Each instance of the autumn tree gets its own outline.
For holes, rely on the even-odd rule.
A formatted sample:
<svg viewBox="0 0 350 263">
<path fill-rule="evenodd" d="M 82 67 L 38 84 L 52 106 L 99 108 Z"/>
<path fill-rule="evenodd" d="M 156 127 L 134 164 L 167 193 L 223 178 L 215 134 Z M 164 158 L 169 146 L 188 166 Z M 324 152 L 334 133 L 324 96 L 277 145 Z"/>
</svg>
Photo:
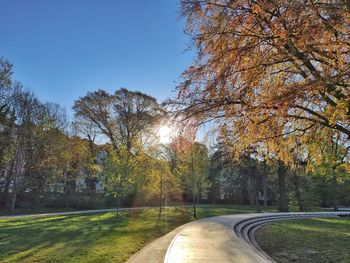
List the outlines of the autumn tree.
<svg viewBox="0 0 350 263">
<path fill-rule="evenodd" d="M 345 1 L 214 1 L 182 0 L 182 14 L 187 18 L 187 30 L 193 37 L 193 42 L 198 51 L 198 59 L 183 75 L 184 81 L 179 88 L 180 96 L 187 112 L 201 119 L 226 117 L 234 125 L 236 133 L 252 142 L 275 136 L 293 133 L 301 134 L 316 126 L 338 130 L 348 136 L 350 135 L 349 122 L 349 36 L 350 13 Z"/>
<path fill-rule="evenodd" d="M 88 142 L 76 136 L 69 137 L 67 135 L 64 139 L 64 150 L 62 155 L 63 161 L 61 165 L 63 172 L 62 177 L 64 185 L 64 193 L 69 194 L 75 192 L 77 187 L 77 178 L 85 172 L 86 172 L 86 168 L 89 164 L 89 159 L 90 155 Z"/>
<path fill-rule="evenodd" d="M 169 197 L 173 200 L 177 200 L 181 192 L 179 181 L 175 174 L 171 172 L 169 164 L 166 160 L 162 159 L 157 154 L 156 158 L 148 156 L 143 158 L 142 173 L 144 176 L 144 180 L 141 181 L 142 185 L 140 188 L 140 193 L 142 193 L 145 199 L 149 200 L 153 198 L 158 200 L 158 208 L 159 206 L 158 218 L 160 218 L 162 213 L 162 207 L 166 205 L 166 202 Z"/>
<path fill-rule="evenodd" d="M 99 168 L 97 160 L 98 151 L 98 147 L 96 147 L 96 140 L 99 135 L 99 131 L 95 124 L 87 120 L 80 116 L 75 116 L 72 126 L 73 134 L 82 138 L 86 140 L 88 144 L 88 154 L 85 161 L 84 172 L 86 176 L 85 182 L 90 193 L 96 192 L 96 184 L 98 180 L 98 174 L 100 169 Z"/>
<path fill-rule="evenodd" d="M 2 194 L 2 206 L 9 205 L 10 209 L 14 210 L 18 194 L 25 192 L 39 191 L 44 189 L 54 176 L 57 166 L 54 165 L 57 154 L 63 149 L 55 146 L 59 146 L 57 138 L 61 137 L 62 133 L 59 129 L 63 129 L 65 121 L 65 114 L 57 104 L 41 103 L 34 94 L 24 90 L 20 83 L 15 83 L 11 95 L 7 104 L 8 108 L 9 114 L 6 118 L 6 122 L 1 136 L 4 140 L 2 145 L 6 150 L 5 155 L 2 155 L 1 170 L 2 168 L 3 185 L 1 190 Z M 59 150 L 56 153 L 55 149 Z"/>
<path fill-rule="evenodd" d="M 179 100 L 175 102 L 179 116 L 196 119 L 198 123 L 214 121 L 221 127 L 219 131 L 238 156 L 242 152 L 253 145 L 265 151 L 265 156 L 269 158 L 273 157 L 279 160 L 280 187 L 282 204 L 281 209 L 286 210 L 284 175 L 289 165 L 293 146 L 285 144 L 290 134 L 310 139 L 321 130 L 330 130 L 341 133 L 344 139 L 350 137 L 349 98 L 349 55 L 350 42 L 349 38 L 350 18 L 348 1 L 289 1 L 285 0 L 275 1 L 240 1 L 182 0 L 182 14 L 187 22 L 186 31 L 193 37 L 193 44 L 197 51 L 197 57 L 192 66 L 183 73 L 183 82 L 178 86 Z M 317 153 L 307 152 L 310 156 Z"/>
<path fill-rule="evenodd" d="M 30 92 L 23 91 L 21 86 L 17 86 L 11 99 L 11 110 L 15 118 L 10 128 L 11 130 L 9 139 L 10 143 L 10 155 L 8 159 L 7 167 L 5 176 L 6 180 L 4 191 L 4 196 L 5 204 L 11 189 L 11 195 L 10 208 L 12 212 L 14 210 L 18 192 L 24 191 L 29 178 L 26 175 L 25 165 L 29 155 L 27 155 L 29 149 L 31 149 L 32 135 L 35 128 L 34 123 L 36 122 L 40 108 L 40 103 L 36 97 Z"/>
</svg>

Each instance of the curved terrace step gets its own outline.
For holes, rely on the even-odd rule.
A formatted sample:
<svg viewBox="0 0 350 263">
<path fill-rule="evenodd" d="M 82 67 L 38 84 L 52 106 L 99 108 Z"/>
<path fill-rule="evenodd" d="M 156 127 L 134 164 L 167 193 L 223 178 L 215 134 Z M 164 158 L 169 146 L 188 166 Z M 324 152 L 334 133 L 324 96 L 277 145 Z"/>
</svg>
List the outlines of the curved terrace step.
<svg viewBox="0 0 350 263">
<path fill-rule="evenodd" d="M 274 262 L 274 260 L 270 257 L 262 250 L 258 244 L 255 239 L 255 233 L 258 228 L 269 223 L 287 220 L 309 218 L 335 217 L 340 216 L 350 215 L 350 213 L 344 212 L 315 212 L 313 213 L 291 213 L 279 214 L 267 216 L 259 216 L 242 220 L 237 223 L 233 228 L 236 235 L 241 238 L 250 245 L 251 245 L 254 250 L 263 257 L 270 262 Z"/>
</svg>

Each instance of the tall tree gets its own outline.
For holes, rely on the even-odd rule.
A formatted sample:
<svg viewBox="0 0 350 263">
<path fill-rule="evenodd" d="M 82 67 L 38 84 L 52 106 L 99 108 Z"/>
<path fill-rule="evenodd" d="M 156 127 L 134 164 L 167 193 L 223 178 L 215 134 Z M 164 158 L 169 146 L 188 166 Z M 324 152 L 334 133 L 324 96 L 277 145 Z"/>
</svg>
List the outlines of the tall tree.
<svg viewBox="0 0 350 263">
<path fill-rule="evenodd" d="M 279 168 L 281 209 L 286 210 L 285 169 L 291 162 L 295 136 L 305 138 L 301 143 L 306 144 L 321 130 L 329 130 L 340 133 L 347 141 L 350 135 L 349 71 L 350 53 L 350 13 L 347 1 L 296 1 L 278 0 L 250 1 L 240 0 L 236 1 L 182 0 L 182 14 L 187 20 L 186 30 L 193 38 L 193 44 L 197 51 L 197 57 L 192 65 L 183 74 L 183 82 L 178 86 L 179 100 L 174 102 L 178 107 L 178 115 L 195 119 L 200 123 L 216 121 L 221 128 L 217 130 L 238 155 L 252 146 L 259 147 L 267 158 L 277 158 L 280 162 Z M 307 155 L 312 158 L 313 153 L 309 151 Z"/>
<path fill-rule="evenodd" d="M 328 131 L 320 134 L 316 137 L 314 142 L 311 146 L 316 147 L 319 154 L 319 158 L 315 159 L 310 163 L 315 167 L 313 170 L 318 170 L 323 170 L 322 174 L 326 172 L 331 179 L 331 185 L 330 190 L 331 195 L 332 203 L 334 210 L 337 211 L 339 204 L 339 183 L 342 181 L 341 176 L 343 173 L 344 164 L 349 163 L 349 156 L 350 146 L 346 139 L 343 138 L 340 133 L 332 133 Z M 316 167 L 321 165 L 320 169 Z"/>
<path fill-rule="evenodd" d="M 56 153 L 54 145 L 58 141 L 54 141 L 60 134 L 59 129 L 61 129 L 65 121 L 65 114 L 59 106 L 54 104 L 44 104 L 39 101 L 33 93 L 24 90 L 18 82 L 14 87 L 14 90 L 9 101 L 9 110 L 13 117 L 11 122 L 7 122 L 6 129 L 6 143 L 7 153 L 2 163 L 3 169 L 4 184 L 2 188 L 3 198 L 2 205 L 10 204 L 10 209 L 14 210 L 18 194 L 35 190 L 42 189 L 49 180 L 50 173 L 45 173 L 48 169 L 50 163 L 54 162 Z"/>
<path fill-rule="evenodd" d="M 153 199 L 151 198 L 158 200 L 158 205 L 159 209 L 158 218 L 160 218 L 162 213 L 162 207 L 166 205 L 167 198 L 172 198 L 172 200 L 177 200 L 181 191 L 178 179 L 170 170 L 170 167 L 166 160 L 158 159 L 147 156 L 145 156 L 142 161 L 143 161 L 142 169 L 144 176 L 144 180 L 140 182 L 142 183 L 140 190 L 146 200 Z"/>
<path fill-rule="evenodd" d="M 128 149 L 124 146 L 120 146 L 118 149 L 118 153 L 112 146 L 107 149 L 107 155 L 104 159 L 104 162 L 102 174 L 103 182 L 106 188 L 107 192 L 117 198 L 117 214 L 119 214 L 120 202 L 121 198 L 122 198 L 129 194 L 133 191 L 135 186 L 136 176 L 139 172 L 138 168 L 140 168 L 138 160 L 139 156 L 133 156 L 128 153 Z"/>
<path fill-rule="evenodd" d="M 89 153 L 87 157 L 86 164 L 84 168 L 84 171 L 86 175 L 85 182 L 90 192 L 96 192 L 96 185 L 98 181 L 99 166 L 97 160 L 98 150 L 96 146 L 95 142 L 99 134 L 99 131 L 95 124 L 79 116 L 75 116 L 74 120 L 72 124 L 73 133 L 77 136 L 81 136 L 83 138 L 87 140 L 88 144 Z"/>
<path fill-rule="evenodd" d="M 185 192 L 191 196 L 192 200 L 193 210 L 193 214 L 194 218 L 197 218 L 197 205 L 199 204 L 200 198 L 207 195 L 210 186 L 210 182 L 208 178 L 209 174 L 209 168 L 210 162 L 207 149 L 205 145 L 197 142 L 192 142 L 192 143 L 188 141 L 186 146 L 181 148 L 181 151 L 178 156 L 181 166 L 181 170 L 182 180 Z"/>
<path fill-rule="evenodd" d="M 112 95 L 102 90 L 90 92 L 85 96 L 76 101 L 73 108 L 75 112 L 76 117 L 94 124 L 99 129 L 100 133 L 108 138 L 116 151 L 122 146 L 125 146 L 129 153 L 135 153 L 147 144 L 149 138 L 153 133 L 154 127 L 160 120 L 164 113 L 155 98 L 139 92 L 130 91 L 123 88 L 118 90 Z"/>
<path fill-rule="evenodd" d="M 325 127 L 337 130 L 348 136 L 350 135 L 349 72 L 349 63 L 350 41 L 348 37 L 350 25 L 350 13 L 345 1 L 289 1 L 285 0 L 273 1 L 240 1 L 182 0 L 182 13 L 187 19 L 187 31 L 192 34 L 195 46 L 198 50 L 198 57 L 194 64 L 183 74 L 184 81 L 179 88 L 180 96 L 187 112 L 201 119 L 229 117 L 237 133 L 254 141 L 261 139 L 295 132 L 301 134 L 315 126 Z"/>
</svg>

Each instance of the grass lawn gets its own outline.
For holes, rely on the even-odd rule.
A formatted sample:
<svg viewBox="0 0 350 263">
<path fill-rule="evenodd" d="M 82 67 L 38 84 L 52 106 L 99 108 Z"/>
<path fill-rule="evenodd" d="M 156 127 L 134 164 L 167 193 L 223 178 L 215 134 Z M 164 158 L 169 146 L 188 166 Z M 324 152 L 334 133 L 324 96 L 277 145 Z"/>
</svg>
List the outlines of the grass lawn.
<svg viewBox="0 0 350 263">
<path fill-rule="evenodd" d="M 193 220 L 191 208 L 168 208 L 162 218 L 158 220 L 158 209 L 151 209 L 128 212 L 123 212 L 118 216 L 113 212 L 98 214 L 63 216 L 36 218 L 27 217 L 18 219 L 0 219 L 0 262 L 112 262 L 123 262 L 147 243 L 156 238 L 165 234 L 180 225 Z M 209 206 L 198 208 L 198 216 L 201 218 L 218 215 L 240 213 L 254 212 L 255 210 L 247 206 Z"/>
<path fill-rule="evenodd" d="M 294 262 L 306 263 L 310 262 L 332 262 L 337 263 L 346 262 L 350 262 L 350 218 L 333 218 L 331 219 L 309 219 L 295 220 L 275 223 L 264 226 L 257 231 L 256 235 L 256 239 L 263 250 L 264 250 L 279 263 Z"/>
</svg>

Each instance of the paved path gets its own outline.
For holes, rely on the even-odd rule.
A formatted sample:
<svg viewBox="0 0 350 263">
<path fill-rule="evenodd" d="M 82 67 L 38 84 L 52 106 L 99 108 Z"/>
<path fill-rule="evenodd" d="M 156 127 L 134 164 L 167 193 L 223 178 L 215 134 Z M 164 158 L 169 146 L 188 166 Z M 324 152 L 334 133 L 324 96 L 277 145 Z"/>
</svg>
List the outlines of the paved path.
<svg viewBox="0 0 350 263">
<path fill-rule="evenodd" d="M 175 237 L 178 233 L 188 226 L 188 225 L 192 223 L 187 223 L 177 228 L 165 235 L 155 240 L 147 245 L 139 251 L 129 258 L 129 260 L 125 263 L 163 263 L 165 255 L 171 242 Z"/>
<path fill-rule="evenodd" d="M 236 262 L 241 263 L 250 262 L 259 263 L 268 261 L 261 261 L 262 258 L 254 253 L 248 253 L 252 250 L 250 246 L 240 240 L 234 235 L 233 226 L 239 221 L 250 217 L 254 217 L 262 214 L 240 214 L 238 215 L 232 215 L 213 217 L 191 222 L 177 228 L 166 235 L 152 242 L 131 257 L 126 263 L 151 263 L 196 262 L 215 262 L 213 263 Z M 234 257 L 238 261 L 231 261 Z"/>
<path fill-rule="evenodd" d="M 218 262 L 223 263 L 227 262 L 248 263 L 264 263 L 269 262 L 257 254 L 255 252 L 246 242 L 236 236 L 233 230 L 234 225 L 240 221 L 252 217 L 261 216 L 261 214 L 243 214 L 239 215 L 229 215 L 209 218 L 193 222 L 177 234 L 177 236 L 173 239 L 165 256 L 164 263 L 195 262 Z M 269 213 L 264 213 L 264 215 L 269 215 Z"/>
</svg>

